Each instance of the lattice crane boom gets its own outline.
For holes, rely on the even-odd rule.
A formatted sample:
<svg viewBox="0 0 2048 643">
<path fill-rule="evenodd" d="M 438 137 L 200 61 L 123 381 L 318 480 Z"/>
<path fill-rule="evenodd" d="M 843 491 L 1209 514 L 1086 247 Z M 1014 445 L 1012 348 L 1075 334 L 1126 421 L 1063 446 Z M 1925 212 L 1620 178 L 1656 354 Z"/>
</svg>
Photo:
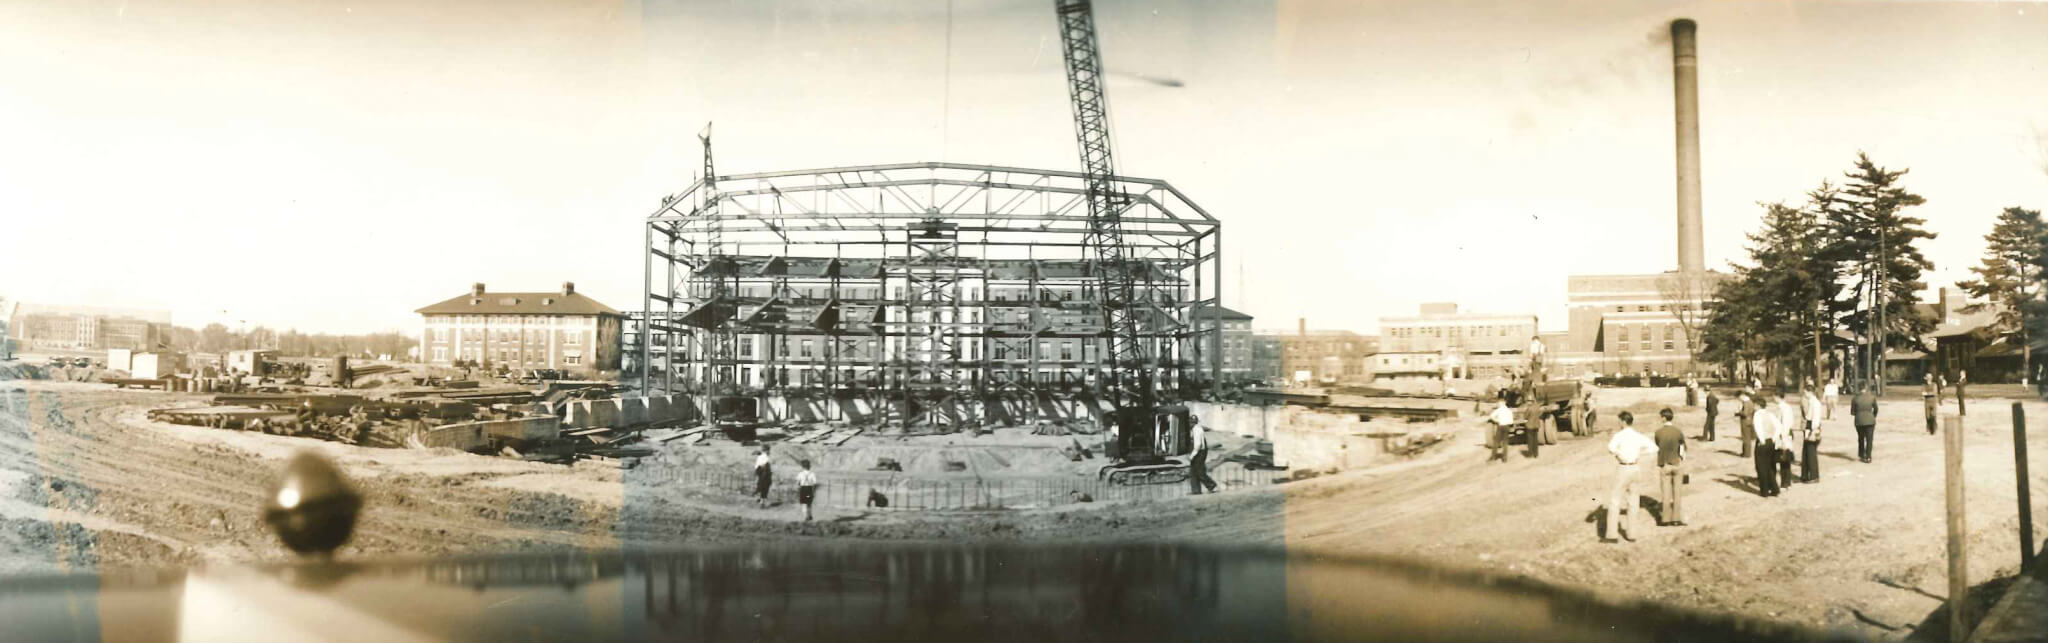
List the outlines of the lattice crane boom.
<svg viewBox="0 0 2048 643">
<path fill-rule="evenodd" d="M 1101 278 L 1102 290 L 1098 299 L 1102 303 L 1109 342 L 1108 399 L 1120 410 L 1132 407 L 1149 410 L 1154 406 L 1151 378 L 1151 361 L 1141 335 L 1135 303 L 1141 269 L 1125 243 L 1121 218 L 1130 198 L 1117 187 L 1107 109 L 1103 69 L 1090 0 L 1055 0 L 1079 151 L 1085 178 L 1090 232 L 1084 240 L 1095 274 Z"/>
</svg>

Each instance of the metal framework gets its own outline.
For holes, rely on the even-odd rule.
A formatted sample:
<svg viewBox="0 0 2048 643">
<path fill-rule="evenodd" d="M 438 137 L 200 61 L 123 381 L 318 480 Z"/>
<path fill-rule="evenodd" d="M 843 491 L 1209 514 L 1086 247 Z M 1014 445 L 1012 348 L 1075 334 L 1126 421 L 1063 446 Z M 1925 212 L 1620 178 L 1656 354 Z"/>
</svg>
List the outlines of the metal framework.
<svg viewBox="0 0 2048 643">
<path fill-rule="evenodd" d="M 1047 401 L 1103 401 L 1115 382 L 1151 381 L 1152 392 L 1172 398 L 1221 373 L 1221 324 L 1195 315 L 1221 301 L 1221 223 L 1165 181 L 1116 176 L 1110 188 L 1126 197 L 1120 224 L 1130 269 L 1143 272 L 1126 305 L 1151 368 L 1115 359 L 1103 293 L 1109 291 L 1089 237 L 1099 233 L 1088 210 L 1089 185 L 1084 173 L 949 163 L 915 163 L 715 176 L 708 173 L 646 218 L 645 290 L 638 338 L 628 350 L 637 353 L 642 390 L 670 393 L 741 393 L 816 401 L 828 417 L 932 432 L 1008 420 L 1034 420 Z"/>
</svg>

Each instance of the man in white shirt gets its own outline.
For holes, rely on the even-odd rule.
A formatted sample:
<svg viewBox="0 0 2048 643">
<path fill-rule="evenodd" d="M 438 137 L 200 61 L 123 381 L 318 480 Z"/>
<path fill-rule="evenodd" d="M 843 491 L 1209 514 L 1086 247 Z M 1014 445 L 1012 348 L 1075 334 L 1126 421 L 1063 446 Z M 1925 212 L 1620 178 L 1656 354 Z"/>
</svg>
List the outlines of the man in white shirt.
<svg viewBox="0 0 2048 643">
<path fill-rule="evenodd" d="M 1633 415 L 1625 410 L 1617 415 L 1623 427 L 1609 440 L 1608 449 L 1617 462 L 1615 481 L 1608 508 L 1609 523 L 1616 525 L 1622 539 L 1632 541 L 1633 525 L 1639 500 L 1635 486 L 1640 470 L 1641 458 L 1653 456 L 1659 451 L 1654 441 L 1633 428 Z M 1621 516 L 1625 510 L 1627 516 L 1625 520 Z"/>
<path fill-rule="evenodd" d="M 1514 412 L 1504 400 L 1498 402 L 1495 408 L 1491 413 L 1488 420 L 1490 424 L 1486 443 L 1491 452 L 1488 462 L 1498 461 L 1506 462 L 1507 440 L 1509 429 L 1514 423 Z"/>
<path fill-rule="evenodd" d="M 1793 483 L 1792 463 L 1801 443 L 1805 440 L 1806 431 L 1799 415 L 1798 409 L 1794 407 L 1783 388 L 1776 392 L 1776 413 L 1778 417 L 1778 457 L 1777 462 L 1778 489 L 1781 491 Z"/>
<path fill-rule="evenodd" d="M 1840 392 L 1840 387 L 1838 382 L 1834 378 L 1830 377 L 1823 390 L 1822 401 L 1824 408 L 1823 419 L 1832 420 L 1832 409 L 1837 403 Z"/>
<path fill-rule="evenodd" d="M 1753 413 L 1752 419 L 1756 443 L 1753 455 L 1757 486 L 1761 497 L 1773 497 L 1779 494 L 1775 469 L 1776 461 L 1779 456 L 1778 450 L 1781 416 L 1767 407 L 1760 405 Z"/>
<path fill-rule="evenodd" d="M 1207 473 L 1208 446 L 1205 429 L 1201 425 L 1198 418 L 1190 415 L 1188 430 L 1192 443 L 1190 480 L 1192 495 L 1201 495 L 1205 488 L 1210 493 L 1216 493 L 1218 485 Z"/>
<path fill-rule="evenodd" d="M 771 460 L 768 446 L 763 444 L 757 455 L 753 471 L 756 481 L 756 497 L 757 507 L 767 507 L 769 489 L 772 481 L 772 473 Z"/>
</svg>

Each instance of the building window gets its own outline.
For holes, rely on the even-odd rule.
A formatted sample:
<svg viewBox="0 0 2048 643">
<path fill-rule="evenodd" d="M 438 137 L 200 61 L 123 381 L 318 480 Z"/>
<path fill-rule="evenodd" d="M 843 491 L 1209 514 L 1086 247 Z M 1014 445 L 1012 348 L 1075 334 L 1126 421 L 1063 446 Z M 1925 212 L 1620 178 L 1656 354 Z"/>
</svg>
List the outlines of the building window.
<svg viewBox="0 0 2048 643">
<path fill-rule="evenodd" d="M 448 352 L 446 347 L 435 347 L 433 350 L 433 360 L 437 362 L 444 362 L 448 361 Z"/>
<path fill-rule="evenodd" d="M 564 362 L 569 365 L 580 365 L 580 355 L 565 355 Z"/>
<path fill-rule="evenodd" d="M 801 357 L 810 358 L 813 354 L 813 340 L 809 339 L 805 339 L 800 342 Z M 807 377 L 806 384 L 809 383 Z"/>
<path fill-rule="evenodd" d="M 1071 341 L 1062 341 L 1060 347 L 1060 352 L 1062 361 L 1070 361 L 1074 360 L 1074 343 Z"/>
</svg>

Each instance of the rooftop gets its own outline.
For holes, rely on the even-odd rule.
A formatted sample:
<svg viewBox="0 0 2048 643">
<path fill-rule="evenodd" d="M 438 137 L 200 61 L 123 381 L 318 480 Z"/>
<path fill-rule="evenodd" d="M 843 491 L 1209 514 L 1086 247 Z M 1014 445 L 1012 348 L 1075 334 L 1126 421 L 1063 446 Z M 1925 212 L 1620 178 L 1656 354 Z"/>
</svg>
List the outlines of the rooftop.
<svg viewBox="0 0 2048 643">
<path fill-rule="evenodd" d="M 619 311 L 574 291 L 573 284 L 565 284 L 561 291 L 549 292 L 490 292 L 483 289 L 482 284 L 477 284 L 470 292 L 415 310 L 421 314 L 524 315 L 544 314 L 555 315 L 601 315 L 624 316 Z"/>
</svg>

